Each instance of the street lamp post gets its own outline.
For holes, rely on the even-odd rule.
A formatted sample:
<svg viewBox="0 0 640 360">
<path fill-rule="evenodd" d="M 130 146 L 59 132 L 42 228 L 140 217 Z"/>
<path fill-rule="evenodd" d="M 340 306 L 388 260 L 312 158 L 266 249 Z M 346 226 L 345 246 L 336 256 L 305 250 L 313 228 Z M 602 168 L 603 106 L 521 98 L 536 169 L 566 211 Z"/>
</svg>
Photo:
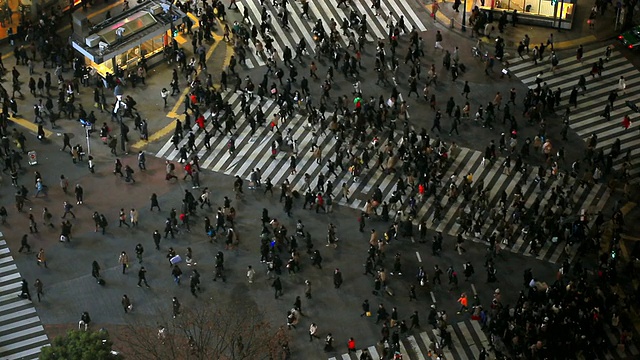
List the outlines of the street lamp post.
<svg viewBox="0 0 640 360">
<path fill-rule="evenodd" d="M 461 28 L 462 32 L 466 32 L 466 14 L 467 0 L 464 0 L 463 7 L 462 25 Z"/>
<path fill-rule="evenodd" d="M 87 149 L 86 153 L 88 156 L 91 155 L 90 137 L 90 133 L 92 124 L 88 121 L 84 119 L 80 119 L 80 121 L 83 126 L 85 130 L 86 139 L 87 145 Z"/>
<path fill-rule="evenodd" d="M 91 155 L 90 137 L 90 128 L 89 126 L 85 126 L 86 134 L 87 150 L 87 154 L 88 156 Z"/>
</svg>

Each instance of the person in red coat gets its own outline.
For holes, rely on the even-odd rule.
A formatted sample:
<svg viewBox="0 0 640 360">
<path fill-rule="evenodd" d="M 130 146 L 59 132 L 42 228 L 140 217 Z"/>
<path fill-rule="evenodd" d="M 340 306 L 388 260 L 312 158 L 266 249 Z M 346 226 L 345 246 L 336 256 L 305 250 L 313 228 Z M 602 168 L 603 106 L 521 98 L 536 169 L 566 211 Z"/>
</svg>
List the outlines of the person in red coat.
<svg viewBox="0 0 640 360">
<path fill-rule="evenodd" d="M 353 337 L 350 337 L 348 341 L 348 352 L 356 352 L 356 345 L 355 341 Z"/>
<path fill-rule="evenodd" d="M 203 115 L 201 114 L 196 120 L 196 122 L 200 130 L 204 130 L 205 128 L 205 119 Z"/>
</svg>

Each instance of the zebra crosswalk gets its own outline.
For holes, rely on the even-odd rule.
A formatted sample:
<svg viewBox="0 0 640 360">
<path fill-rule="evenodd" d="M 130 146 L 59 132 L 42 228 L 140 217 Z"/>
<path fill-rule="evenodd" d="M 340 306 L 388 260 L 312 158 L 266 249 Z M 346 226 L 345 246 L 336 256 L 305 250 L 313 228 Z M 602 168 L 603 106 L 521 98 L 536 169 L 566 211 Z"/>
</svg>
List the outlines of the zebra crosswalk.
<svg viewBox="0 0 640 360">
<path fill-rule="evenodd" d="M 350 19 L 351 10 L 361 18 L 366 15 L 368 32 L 367 41 L 386 38 L 388 31 L 387 24 L 389 13 L 397 23 L 403 15 L 405 24 L 408 30 L 414 28 L 421 32 L 428 29 L 414 8 L 418 8 L 419 4 L 412 4 L 410 0 L 381 0 L 381 11 L 384 15 L 376 16 L 375 10 L 364 0 L 351 0 L 347 6 L 338 7 L 338 0 L 319 1 L 308 1 L 309 7 L 310 19 L 303 18 L 302 2 L 288 2 L 289 20 L 288 28 L 284 28 L 278 18 L 278 9 L 268 0 L 263 2 L 268 14 L 272 16 L 270 36 L 274 39 L 273 46 L 276 53 L 283 54 L 283 48 L 288 47 L 294 51 L 301 39 L 305 41 L 309 52 L 314 53 L 315 42 L 313 38 L 313 28 L 317 20 L 321 18 L 326 33 L 331 34 L 329 26 L 334 19 L 340 29 L 343 19 Z M 240 15 L 247 9 L 251 23 L 257 26 L 262 22 L 262 6 L 259 0 L 248 0 L 240 2 L 236 2 Z M 265 65 L 265 59 L 256 52 L 255 44 L 250 41 L 248 45 L 249 49 L 245 66 L 249 68 Z M 349 42 L 340 30 L 340 42 L 343 46 L 347 46 Z M 257 38 L 261 43 L 265 44 L 262 34 L 258 34 Z"/>
<path fill-rule="evenodd" d="M 626 130 L 621 123 L 624 116 L 629 115 L 633 123 L 639 118 L 624 102 L 628 101 L 636 105 L 640 100 L 640 73 L 612 43 L 613 49 L 609 60 L 604 62 L 603 76 L 591 76 L 592 65 L 605 57 L 605 46 L 601 45 L 585 47 L 582 62 L 574 54 L 568 58 L 559 58 L 559 65 L 554 73 L 551 69 L 550 60 L 546 59 L 550 51 L 546 51 L 545 60 L 535 64 L 529 55 L 525 55 L 521 58 L 510 60 L 510 72 L 530 88 L 536 88 L 536 76 L 542 71 L 541 77 L 551 90 L 562 89 L 561 109 L 555 111 L 559 114 L 565 110 L 572 87 L 577 86 L 580 75 L 585 75 L 587 92 L 579 91 L 577 107 L 570 107 L 569 125 L 585 141 L 595 133 L 598 139 L 596 149 L 603 149 L 606 156 L 617 138 L 621 140 L 621 154 L 613 162 L 613 169 L 620 170 L 624 161 L 624 154 L 629 150 L 630 178 L 637 182 L 640 171 L 640 144 L 637 140 L 639 135 L 635 125 Z M 609 92 L 618 89 L 619 76 L 624 76 L 626 83 L 626 89 L 618 92 L 618 97 L 610 111 L 611 120 L 607 121 L 602 117 Z"/>
<path fill-rule="evenodd" d="M 434 360 L 439 355 L 442 360 L 457 360 L 478 359 L 483 348 L 487 351 L 489 360 L 495 358 L 490 342 L 478 321 L 467 319 L 447 326 L 447 331 L 451 336 L 451 342 L 450 346 L 441 347 L 442 341 L 440 330 L 432 329 L 401 338 L 399 349 L 403 360 Z M 609 345 L 602 349 L 602 359 L 611 360 L 639 358 L 640 353 L 632 341 L 624 348 L 617 346 L 618 338 L 609 326 L 605 326 L 605 331 Z M 359 350 L 355 353 L 345 353 L 335 357 L 331 357 L 327 360 L 359 360 L 363 350 L 367 352 L 373 360 L 381 360 L 382 348 L 377 345 Z M 583 355 L 579 354 L 576 359 L 585 359 Z"/>
<path fill-rule="evenodd" d="M 477 359 L 483 347 L 490 355 L 490 346 L 488 338 L 482 329 L 478 321 L 468 319 L 454 324 L 448 325 L 446 330 L 451 336 L 451 342 L 450 346 L 441 347 L 442 341 L 440 330 L 432 329 L 408 336 L 401 339 L 399 348 L 404 360 L 428 360 L 435 359 L 438 354 L 442 355 L 442 358 L 446 360 L 458 360 Z M 339 357 L 332 357 L 327 360 L 341 360 L 360 359 L 363 350 L 359 350 L 355 353 L 347 353 L 343 354 Z M 375 346 L 371 346 L 366 349 L 373 360 L 380 360 L 382 351 Z"/>
<path fill-rule="evenodd" d="M 456 237 L 461 228 L 458 220 L 462 214 L 472 215 L 469 203 L 462 202 L 461 197 L 453 201 L 447 198 L 446 193 L 450 183 L 454 181 L 458 189 L 462 188 L 465 174 L 473 174 L 473 183 L 484 182 L 484 188 L 489 190 L 488 202 L 490 210 L 498 204 L 504 191 L 507 195 L 507 199 L 511 199 L 519 182 L 526 208 L 530 208 L 533 203 L 539 198 L 541 208 L 548 204 L 553 192 L 547 190 L 566 183 L 565 188 L 570 187 L 576 190 L 566 194 L 572 213 L 577 214 L 583 210 L 588 214 L 593 214 L 604 207 L 610 196 L 609 188 L 604 184 L 600 183 L 578 187 L 577 180 L 562 172 L 558 177 L 549 177 L 545 179 L 546 183 L 545 190 L 540 190 L 539 184 L 535 182 L 532 175 L 524 175 L 519 172 L 513 172 L 509 175 L 505 174 L 501 165 L 504 159 L 499 157 L 494 164 L 482 165 L 482 153 L 470 149 L 462 148 L 459 154 L 444 173 L 441 179 L 449 180 L 439 191 L 435 198 L 439 200 L 442 207 L 443 219 L 434 223 L 436 230 Z M 536 251 L 531 251 L 531 243 L 527 236 L 527 228 L 519 222 L 514 230 L 514 235 L 509 245 L 503 246 L 503 250 L 528 256 L 534 256 L 540 260 L 556 263 L 567 257 L 571 262 L 577 254 L 576 248 L 566 248 L 562 242 L 547 241 Z M 417 218 L 424 220 L 429 224 L 434 220 L 435 207 L 426 205 L 420 208 Z M 499 230 L 497 224 L 487 220 L 482 226 L 480 233 L 488 236 Z M 510 207 L 505 214 L 505 218 L 510 219 L 514 214 L 515 208 Z M 466 240 L 487 244 L 473 234 Z M 590 227 L 595 222 L 595 216 L 591 216 Z M 554 212 L 557 208 L 556 204 L 551 204 Z"/>
<path fill-rule="evenodd" d="M 318 144 L 322 150 L 322 161 L 317 161 L 311 150 L 313 133 L 307 116 L 297 114 L 285 124 L 280 124 L 282 133 L 297 141 L 298 146 L 297 173 L 291 173 L 289 165 L 289 154 L 285 152 L 272 156 L 271 145 L 276 136 L 269 128 L 259 128 L 253 136 L 246 116 L 240 115 L 241 99 L 239 93 L 227 92 L 224 96 L 231 106 L 236 117 L 235 152 L 232 156 L 226 148 L 230 137 L 219 135 L 211 140 L 209 151 L 204 145 L 204 133 L 197 133 L 197 126 L 194 126 L 196 151 L 202 168 L 248 180 L 252 171 L 259 168 L 263 182 L 268 176 L 275 186 L 288 179 L 291 189 L 304 193 L 305 184 L 304 175 L 309 174 L 314 183 L 320 173 L 326 174 L 326 180 L 331 180 L 334 187 L 333 195 L 335 203 L 364 211 L 367 201 L 372 198 L 374 192 L 378 187 L 383 195 L 383 200 L 390 204 L 398 178 L 396 174 L 377 170 L 373 164 L 373 160 L 369 162 L 371 170 L 365 169 L 357 181 L 346 169 L 336 169 L 336 174 L 327 174 L 327 160 L 345 148 L 338 149 L 336 139 L 330 132 L 320 137 Z M 437 189 L 437 194 L 418 204 L 416 222 L 425 221 L 437 230 L 455 237 L 460 230 L 459 218 L 465 213 L 471 212 L 468 202 L 464 202 L 461 195 L 451 200 L 446 194 L 453 181 L 460 190 L 467 174 L 473 174 L 473 184 L 482 182 L 489 193 L 487 201 L 490 209 L 498 205 L 503 191 L 511 200 L 519 182 L 525 203 L 528 208 L 539 198 L 541 210 L 552 197 L 551 191 L 541 191 L 531 175 L 525 180 L 522 173 L 505 174 L 501 166 L 503 158 L 497 159 L 495 164 L 483 164 L 481 152 L 466 148 L 459 148 L 459 152 L 451 157 L 442 173 L 442 183 Z M 604 207 L 610 195 L 607 186 L 601 183 L 579 186 L 574 179 L 562 173 L 558 176 L 545 179 L 547 189 L 564 184 L 565 191 L 570 187 L 575 190 L 565 194 L 573 215 L 583 211 L 587 214 L 593 214 Z M 536 252 L 532 251 L 525 227 L 517 223 L 510 246 L 505 246 L 504 250 L 529 256 L 553 263 L 562 262 L 567 255 L 571 260 L 576 254 L 575 249 L 569 249 L 561 242 L 546 241 Z M 270 99 L 259 102 L 256 98 L 251 104 L 252 115 L 260 105 L 267 120 L 279 112 L 279 106 Z M 168 139 L 155 156 L 173 161 L 180 160 L 179 152 Z M 377 134 L 379 141 L 377 150 L 382 149 L 389 141 L 399 145 L 403 141 L 401 132 Z M 481 234 L 490 235 L 496 231 L 498 224 L 486 221 L 481 230 Z M 433 205 L 436 200 L 442 205 L 441 220 L 434 222 L 435 209 Z M 340 190 L 344 183 L 348 187 L 350 196 L 348 200 Z M 505 216 L 510 219 L 515 208 L 509 208 Z M 469 240 L 487 244 L 474 236 L 470 236 Z M 362 149 L 353 149 L 355 154 L 360 156 Z M 207 121 L 209 132 L 213 127 L 212 123 Z M 557 209 L 557 204 L 550 204 L 553 211 Z M 370 139 L 374 136 L 369 133 L 366 138 Z M 187 141 L 183 140 L 179 147 Z"/>
<path fill-rule="evenodd" d="M 21 360 L 38 359 L 42 347 L 50 344 L 32 301 L 20 298 L 22 277 L 19 272 L 5 240 L 0 232 L 0 359 L 7 360 L 19 359 Z"/>
</svg>

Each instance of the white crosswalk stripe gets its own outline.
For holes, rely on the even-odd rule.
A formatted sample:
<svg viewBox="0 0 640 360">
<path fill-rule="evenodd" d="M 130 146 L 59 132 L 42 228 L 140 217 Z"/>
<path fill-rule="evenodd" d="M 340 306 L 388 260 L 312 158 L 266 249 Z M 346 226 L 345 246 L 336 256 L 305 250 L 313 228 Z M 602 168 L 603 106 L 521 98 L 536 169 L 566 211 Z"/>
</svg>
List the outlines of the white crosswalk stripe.
<svg viewBox="0 0 640 360">
<path fill-rule="evenodd" d="M 585 47 L 582 63 L 573 55 L 568 58 L 559 58 L 559 65 L 554 74 L 550 69 L 549 50 L 545 51 L 545 59 L 536 66 L 528 55 L 510 61 L 510 71 L 531 89 L 536 87 L 536 77 L 541 70 L 543 80 L 554 92 L 558 87 L 562 88 L 561 107 L 555 111 L 559 114 L 564 113 L 572 88 L 578 84 L 579 76 L 585 75 L 587 92 L 579 91 L 577 107 L 570 107 L 569 125 L 585 141 L 595 133 L 598 138 L 596 150 L 603 149 L 606 157 L 617 138 L 621 141 L 621 155 L 613 160 L 613 169 L 620 171 L 626 154 L 629 150 L 630 176 L 632 182 L 638 182 L 640 171 L 640 144 L 637 140 L 639 135 L 635 124 L 625 130 L 621 123 L 624 116 L 629 115 L 634 124 L 639 118 L 626 104 L 626 100 L 636 104 L 640 103 L 640 73 L 614 45 L 610 60 L 604 62 L 603 76 L 590 76 L 591 67 L 601 58 L 605 59 L 604 55 L 606 44 L 595 46 Z M 618 97 L 610 111 L 611 120 L 607 122 L 602 116 L 610 91 L 617 89 L 620 76 L 625 76 L 626 90 L 618 93 Z"/>
<path fill-rule="evenodd" d="M 441 348 L 442 341 L 439 330 L 432 329 L 401 338 L 400 351 L 404 360 L 426 360 L 435 359 L 437 354 L 443 355 L 444 360 L 459 360 L 478 359 L 482 348 L 487 350 L 490 359 L 495 358 L 490 342 L 478 321 L 467 319 L 448 326 L 446 331 L 451 334 L 451 345 Z M 612 350 L 604 349 L 604 359 L 612 360 L 638 358 L 639 353 L 637 347 L 633 342 L 629 342 L 625 348 L 617 347 L 618 338 L 607 324 L 605 330 Z M 347 359 L 359 359 L 360 351 L 356 354 L 346 353 L 339 356 L 329 358 L 329 360 Z M 367 349 L 371 355 L 374 351 L 377 357 L 377 350 L 375 346 L 371 346 Z"/>
<path fill-rule="evenodd" d="M 336 140 L 329 131 L 318 141 L 322 149 L 322 163 L 318 165 L 311 151 L 311 133 L 306 116 L 296 115 L 285 124 L 280 125 L 283 135 L 290 130 L 291 138 L 298 140 L 297 174 L 290 174 L 289 154 L 284 152 L 272 158 L 271 149 L 274 133 L 265 128 L 258 128 L 255 135 L 251 135 L 248 121 L 240 114 L 241 100 L 237 93 L 226 93 L 225 98 L 234 110 L 237 119 L 236 154 L 231 156 L 227 150 L 228 136 L 215 135 L 211 143 L 211 150 L 205 150 L 203 142 L 204 134 L 197 134 L 196 141 L 201 167 L 232 176 L 236 175 L 248 180 L 253 169 L 260 168 L 263 182 L 269 176 L 276 189 L 283 180 L 288 179 L 293 189 L 304 194 L 304 174 L 309 173 L 314 187 L 318 174 L 327 172 L 326 159 L 335 159 Z M 457 221 L 463 212 L 469 212 L 468 202 L 464 202 L 461 194 L 454 200 L 447 197 L 451 175 L 456 175 L 456 186 L 461 190 L 466 174 L 473 173 L 473 187 L 482 181 L 488 192 L 488 210 L 496 207 L 500 201 L 502 191 L 506 193 L 508 202 L 512 202 L 517 185 L 522 181 L 522 174 L 513 171 L 511 175 L 504 175 L 502 167 L 503 158 L 498 158 L 494 164 L 482 165 L 483 154 L 471 149 L 462 148 L 454 160 L 450 160 L 443 174 L 442 185 L 436 189 L 437 195 L 428 198 L 418 206 L 416 221 L 425 221 L 431 226 L 435 213 L 433 204 L 436 198 L 442 204 L 442 220 L 434 224 L 437 230 L 455 237 L 460 231 L 460 225 Z M 336 169 L 337 176 L 327 174 L 327 179 L 333 182 L 335 203 L 362 210 L 377 187 L 382 191 L 384 201 L 388 202 L 395 188 L 397 177 L 377 169 L 363 170 L 359 181 L 354 181 L 348 171 Z M 565 183 L 564 190 L 571 205 L 570 214 L 577 214 L 584 208 L 591 215 L 603 208 L 610 196 L 608 187 L 603 183 L 583 187 L 575 184 L 576 180 L 562 173 L 557 178 L 546 178 L 546 190 Z M 575 249 L 565 254 L 565 242 L 546 241 L 539 249 L 537 259 L 555 263 L 564 261 L 566 255 L 571 261 L 576 255 Z M 527 209 L 540 197 L 540 209 L 544 208 L 551 196 L 551 191 L 542 191 L 534 181 L 531 168 L 525 184 L 520 184 Z M 503 250 L 530 255 L 530 241 L 522 231 L 522 224 L 516 224 L 511 245 Z M 179 153 L 169 139 L 156 155 L 174 161 L 179 160 Z M 270 100 L 265 100 L 261 105 L 267 120 L 279 111 L 277 104 Z M 488 219 L 482 228 L 481 234 L 489 236 L 498 230 L 497 225 Z M 340 189 L 344 182 L 350 190 L 351 198 L 347 202 Z M 488 244 L 471 233 L 466 240 Z M 393 141 L 397 144 L 402 142 L 401 133 L 394 133 Z M 505 218 L 511 218 L 516 208 L 509 206 Z M 390 139 L 380 136 L 380 145 L 384 144 Z M 254 112 L 258 105 L 257 98 L 251 105 Z M 554 212 L 558 205 L 551 204 Z M 373 167 L 374 160 L 368 163 Z M 573 187 L 576 191 L 567 191 Z"/>
<path fill-rule="evenodd" d="M 329 25 L 333 19 L 338 25 L 340 41 L 343 46 L 348 46 L 348 40 L 340 28 L 343 19 L 348 19 L 352 10 L 360 16 L 366 15 L 368 33 L 366 37 L 368 41 L 386 38 L 388 33 L 387 18 L 390 12 L 396 24 L 402 15 L 408 31 L 415 27 L 419 31 L 426 31 L 427 27 L 414 8 L 419 8 L 418 4 L 410 3 L 414 0 L 381 0 L 381 11 L 385 12 L 383 16 L 377 16 L 367 0 L 354 0 L 349 2 L 349 6 L 338 7 L 338 0 L 330 0 L 328 1 L 309 1 L 309 11 L 311 19 L 302 18 L 302 4 L 297 2 L 288 2 L 287 7 L 289 14 L 289 29 L 284 28 L 278 16 L 278 9 L 274 7 L 271 1 L 265 1 L 266 12 L 271 15 L 271 28 L 270 35 L 274 40 L 273 45 L 277 54 L 282 54 L 285 47 L 289 47 L 293 52 L 302 38 L 307 44 L 307 51 L 313 54 L 315 50 L 315 44 L 311 34 L 316 20 L 322 19 L 326 34 L 330 33 Z M 248 10 L 251 23 L 259 27 L 262 16 L 262 7 L 259 0 L 249 0 L 236 3 L 239 13 L 243 15 L 245 6 Z M 265 59 L 256 53 L 255 44 L 249 41 L 245 67 L 250 68 L 265 65 Z M 263 37 L 259 33 L 256 39 L 265 44 Z"/>
<path fill-rule="evenodd" d="M 227 144 L 230 137 L 217 135 L 212 141 L 210 150 L 204 149 L 204 135 L 199 133 L 196 137 L 196 145 L 202 167 L 229 175 L 238 175 L 247 180 L 252 170 L 256 168 L 261 169 L 262 179 L 271 178 L 274 186 L 285 179 L 289 180 L 293 190 L 302 190 L 304 183 L 304 174 L 308 172 L 313 180 L 320 172 L 326 172 L 326 159 L 332 158 L 336 151 L 336 140 L 329 131 L 320 138 L 319 143 L 322 149 L 323 159 L 322 164 L 317 164 L 311 150 L 312 131 L 307 125 L 307 117 L 297 115 L 280 126 L 284 135 L 290 130 L 291 139 L 297 139 L 299 145 L 296 175 L 291 175 L 289 169 L 289 153 L 280 153 L 272 160 L 271 145 L 275 134 L 266 128 L 259 128 L 252 137 L 250 127 L 244 116 L 237 115 L 236 154 L 232 156 L 227 150 Z M 356 208 L 362 207 L 368 197 L 368 193 L 373 189 L 365 179 L 369 177 L 363 173 L 361 181 L 353 181 L 349 172 L 336 169 L 339 177 L 331 176 L 335 191 L 336 199 L 338 203 Z M 175 149 L 169 139 L 156 155 L 174 161 L 179 159 L 179 151 Z M 371 177 L 378 185 L 385 184 L 385 189 L 393 187 L 395 176 L 377 172 Z M 261 106 L 264 111 L 266 119 L 271 119 L 279 110 L 278 105 L 271 100 L 266 100 Z M 240 114 L 241 100 L 236 93 L 227 93 L 225 98 L 231 105 L 235 114 Z M 343 183 L 347 183 L 353 195 L 347 205 L 339 189 Z M 384 145 L 388 139 L 379 136 L 380 144 Z M 354 196 L 366 189 L 367 196 Z M 395 140 L 399 140 L 400 134 L 394 134 Z M 252 108 L 258 106 L 255 100 Z M 209 123 L 209 131 L 213 127 Z M 210 113 L 204 113 L 208 117 Z"/>
<path fill-rule="evenodd" d="M 481 348 L 485 348 L 490 356 L 489 358 L 494 358 L 486 335 L 482 330 L 478 321 L 466 320 L 448 326 L 447 330 L 451 335 L 452 345 L 441 348 L 442 341 L 439 331 L 431 329 L 401 338 L 400 345 L 400 352 L 404 360 L 426 360 L 435 359 L 437 354 L 443 355 L 443 359 L 450 360 L 460 360 L 477 359 Z M 359 359 L 359 354 L 346 353 L 339 356 L 329 358 L 329 360 L 345 359 Z M 370 354 L 377 348 L 372 346 L 368 348 Z"/>
<path fill-rule="evenodd" d="M 0 359 L 11 360 L 17 359 L 24 360 L 37 359 L 43 346 L 50 345 L 41 322 L 31 301 L 20 298 L 22 278 L 19 273 L 1 232 L 0 234 Z"/>
<path fill-rule="evenodd" d="M 378 349 L 374 346 L 369 346 L 368 348 L 360 350 L 357 350 L 355 354 L 349 353 L 342 354 L 339 358 L 345 360 L 349 360 L 354 358 L 355 355 L 355 359 L 360 359 L 361 355 L 365 350 L 370 356 L 373 360 L 381 360 L 379 355 L 378 354 Z M 332 357 L 328 359 L 331 360 L 338 360 L 338 357 Z"/>
</svg>

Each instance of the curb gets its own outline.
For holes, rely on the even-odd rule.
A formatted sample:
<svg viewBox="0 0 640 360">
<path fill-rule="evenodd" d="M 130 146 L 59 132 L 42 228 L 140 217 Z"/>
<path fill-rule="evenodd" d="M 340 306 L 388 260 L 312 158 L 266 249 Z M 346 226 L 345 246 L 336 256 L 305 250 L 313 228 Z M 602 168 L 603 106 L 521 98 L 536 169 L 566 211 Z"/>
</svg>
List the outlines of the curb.
<svg viewBox="0 0 640 360">
<path fill-rule="evenodd" d="M 449 17 L 441 11 L 437 11 L 434 19 L 429 4 L 423 4 L 424 8 L 429 15 L 429 18 L 432 19 L 448 29 L 455 32 L 460 35 L 464 35 L 470 30 L 468 25 L 466 25 L 468 31 L 462 31 L 461 26 L 455 27 L 456 21 Z M 594 34 L 570 40 L 562 41 L 554 43 L 554 50 L 564 50 L 577 48 L 580 45 L 586 46 L 600 41 Z"/>
</svg>

